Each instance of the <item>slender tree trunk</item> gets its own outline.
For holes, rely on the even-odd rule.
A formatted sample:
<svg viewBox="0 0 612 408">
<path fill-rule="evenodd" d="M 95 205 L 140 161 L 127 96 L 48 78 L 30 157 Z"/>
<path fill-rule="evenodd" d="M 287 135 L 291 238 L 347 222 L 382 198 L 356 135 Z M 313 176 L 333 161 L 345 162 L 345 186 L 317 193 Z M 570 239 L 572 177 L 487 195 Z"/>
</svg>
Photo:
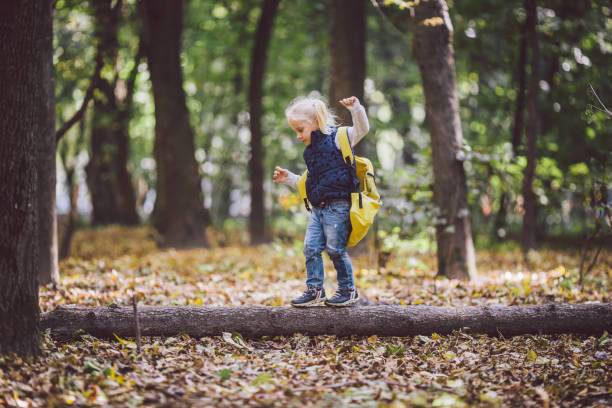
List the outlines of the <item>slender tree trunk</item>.
<svg viewBox="0 0 612 408">
<path fill-rule="evenodd" d="M 402 306 L 396 305 L 351 307 L 338 310 L 331 308 L 312 308 L 303 311 L 290 307 L 249 306 L 234 307 L 162 306 L 142 306 L 138 308 L 142 334 L 146 336 L 172 336 L 187 334 L 192 337 L 216 336 L 226 332 L 237 332 L 247 337 L 290 335 L 298 333 L 313 335 L 336 335 L 341 336 L 356 335 L 407 336 L 439 334 L 450 334 L 456 330 L 493 335 L 511 336 L 525 334 L 544 334 L 575 333 L 597 335 L 612 329 L 612 303 L 576 304 L 550 303 L 542 305 L 518 306 Z M 129 307 L 110 308 L 106 307 L 60 307 L 51 312 L 43 314 L 41 321 L 43 329 L 51 329 L 51 335 L 60 340 L 68 338 L 80 328 L 97 337 L 112 338 L 114 334 L 123 337 L 134 337 L 133 309 Z"/>
<path fill-rule="evenodd" d="M 219 176 L 218 182 L 213 187 L 214 193 L 211 202 L 211 212 L 215 217 L 215 221 L 217 225 L 222 226 L 225 220 L 229 219 L 230 211 L 231 193 L 234 187 L 233 172 L 227 172 L 223 171 Z M 243 126 L 244 121 L 241 117 L 241 113 L 244 109 L 243 98 L 245 91 L 245 77 L 243 67 L 249 62 L 238 52 L 231 54 L 231 63 L 234 73 L 232 80 L 234 95 L 238 97 L 232 106 L 231 111 L 231 115 L 234 119 L 236 128 Z M 236 17 L 231 20 L 236 25 L 237 35 L 236 46 L 240 46 L 249 42 L 252 34 L 248 31 L 248 15 L 251 10 L 251 1 L 241 5 Z M 233 150 L 224 151 L 221 161 L 221 168 L 230 168 L 234 165 L 235 157 Z"/>
<path fill-rule="evenodd" d="M 263 154 L 262 142 L 263 136 L 261 120 L 262 114 L 262 107 L 263 85 L 267 53 L 275 16 L 280 0 L 263 0 L 261 15 L 255 36 L 254 45 L 252 54 L 249 93 L 251 140 L 251 156 L 249 162 L 249 174 L 251 189 L 251 210 L 249 218 L 249 228 L 251 244 L 258 244 L 266 241 L 265 226 L 265 215 L 263 181 Z"/>
<path fill-rule="evenodd" d="M 117 205 L 119 209 L 122 224 L 135 225 L 140 222 L 136 209 L 136 194 L 128 166 L 130 153 L 130 141 L 129 126 L 132 113 L 133 99 L 136 87 L 136 80 L 138 73 L 138 68 L 143 55 L 142 42 L 140 39 L 137 52 L 134 58 L 134 65 L 125 84 L 126 91 L 124 100 L 118 100 L 118 112 L 117 114 L 118 130 L 116 134 L 117 154 L 115 165 L 115 169 L 118 193 L 117 198 Z M 141 29 L 138 37 L 142 37 Z"/>
<path fill-rule="evenodd" d="M 230 172 L 221 175 L 221 179 L 219 180 L 218 184 L 214 185 L 214 195 L 212 198 L 211 213 L 214 213 L 216 225 L 222 226 L 225 220 L 227 220 L 230 216 L 230 211 L 229 211 L 231 200 L 231 193 L 234 186 L 233 184 L 233 180 Z M 230 152 L 225 152 L 226 156 L 222 158 L 220 165 L 221 168 L 226 169 L 232 168 L 234 164 L 233 157 L 230 156 Z"/>
<path fill-rule="evenodd" d="M 78 183 L 75 183 L 75 171 L 74 167 L 70 168 L 65 165 L 64 167 L 66 172 L 66 184 L 70 193 L 70 206 L 65 228 L 62 235 L 59 248 L 59 259 L 62 260 L 70 256 L 70 248 L 76 222 L 77 212 L 77 203 L 79 188 Z"/>
<path fill-rule="evenodd" d="M 177 247 L 181 248 L 206 246 L 205 229 L 206 225 L 198 167 L 195 159 L 194 136 L 189 120 L 189 113 L 186 106 L 180 60 L 181 38 L 183 23 L 183 3 L 160 0 L 149 0 L 142 3 L 145 22 L 145 48 L 152 82 L 155 108 L 155 142 L 154 153 L 157 169 L 156 201 L 152 217 L 153 224 L 162 237 L 158 244 L 163 247 Z"/>
<path fill-rule="evenodd" d="M 512 136 L 512 151 L 514 156 L 517 156 L 521 142 L 524 125 L 523 121 L 525 106 L 526 71 L 527 65 L 527 35 L 526 31 L 527 27 L 525 23 L 521 27 L 518 62 L 517 67 L 517 80 L 519 89 L 516 101 L 514 125 Z"/>
<path fill-rule="evenodd" d="M 0 183 L 0 286 L 0 355 L 15 352 L 26 355 L 36 355 L 40 353 L 38 290 L 40 232 L 39 227 L 39 178 L 38 180 L 40 144 L 55 136 L 55 130 L 49 116 L 53 98 L 52 83 L 52 2 L 48 0 L 5 0 L 0 5 L 0 86 Z"/>
<path fill-rule="evenodd" d="M 526 82 L 527 52 L 527 42 L 526 23 L 520 26 L 520 36 L 518 57 L 517 70 L 518 95 L 516 101 L 514 120 L 514 125 L 512 133 L 512 148 L 513 158 L 518 155 L 521 144 L 524 127 L 525 94 Z M 506 226 L 506 217 L 509 203 L 508 194 L 504 189 L 500 198 L 500 207 L 495 219 L 494 228 L 494 236 L 496 240 L 500 238 L 498 231 Z"/>
<path fill-rule="evenodd" d="M 501 229 L 505 228 L 506 224 L 507 209 L 509 204 L 508 193 L 505 191 L 503 191 L 500 197 L 500 206 L 498 211 L 495 216 L 494 227 L 494 232 L 493 232 L 495 239 L 499 240 L 502 236 L 498 235 Z"/>
<path fill-rule="evenodd" d="M 70 249 L 78 215 L 78 210 L 77 205 L 79 190 L 79 184 L 76 178 L 76 157 L 69 154 L 70 149 L 67 140 L 58 141 L 58 154 L 66 175 L 66 183 L 67 189 L 70 195 L 70 202 L 69 213 L 65 225 L 62 225 L 62 234 L 58 236 L 59 242 L 58 259 L 63 260 L 70 256 Z M 79 131 L 78 136 L 75 142 L 74 154 L 77 155 L 85 146 L 85 136 L 87 124 L 86 109 L 85 107 L 79 117 Z"/>
<path fill-rule="evenodd" d="M 330 69 L 329 103 L 343 125 L 351 125 L 351 116 L 349 111 L 340 104 L 338 100 L 351 96 L 356 96 L 363 102 L 366 61 L 365 53 L 366 37 L 365 0 L 332 0 L 330 18 L 330 34 L 329 45 L 331 65 Z M 371 144 L 365 140 L 356 146 L 356 154 L 371 156 L 373 152 Z"/>
<path fill-rule="evenodd" d="M 462 145 L 462 134 L 455 83 L 455 70 L 452 41 L 453 29 L 445 0 L 432 0 L 420 3 L 415 9 L 413 51 L 421 71 L 426 103 L 426 115 L 428 127 L 431 134 L 434 178 L 434 202 L 440 212 L 436 226 L 438 274 L 453 278 L 467 280 L 475 273 L 475 259 L 470 222 L 468 215 L 466 177 L 462 162 L 456 159 Z"/>
<path fill-rule="evenodd" d="M 39 225 L 39 256 L 39 284 L 44 285 L 51 283 L 55 285 L 59 283 L 57 218 L 56 209 L 56 152 L 55 123 L 54 68 L 52 64 L 47 64 L 43 66 L 47 72 L 42 73 L 48 81 L 44 85 L 44 89 L 47 93 L 46 102 L 46 109 L 40 117 L 41 125 L 44 129 L 53 129 L 53 136 L 46 133 L 42 134 L 38 143 L 39 155 L 38 187 L 39 201 L 38 221 Z M 53 61 L 52 28 L 44 35 L 46 43 L 41 51 L 47 61 Z"/>
<path fill-rule="evenodd" d="M 94 80 L 98 91 L 94 97 L 94 110 L 92 119 L 91 142 L 91 157 L 86 169 L 88 185 L 92 199 L 94 225 L 116 223 L 132 225 L 138 224 L 139 220 L 136 210 L 135 193 L 127 167 L 129 152 L 128 120 L 126 120 L 122 104 L 116 98 L 117 77 L 109 79 L 99 74 Z M 117 1 L 113 7 L 111 0 L 101 0 L 93 3 L 96 26 L 96 36 L 99 42 L 98 52 L 101 56 L 103 65 L 112 71 L 115 67 L 119 48 L 118 35 L 121 18 L 122 0 Z M 131 92 L 125 99 L 131 99 Z"/>
<path fill-rule="evenodd" d="M 537 22 L 537 11 L 536 0 L 525 0 L 525 7 L 527 11 L 527 30 L 528 40 L 531 51 L 531 74 L 530 72 L 527 106 L 528 116 L 526 134 L 527 132 L 527 147 L 526 151 L 527 163 L 524 173 L 523 186 L 523 196 L 525 213 L 523 219 L 523 251 L 526 255 L 529 250 L 535 247 L 536 235 L 536 217 L 535 198 L 532 187 L 533 181 L 535 175 L 536 155 L 536 143 L 538 127 L 538 114 L 537 103 L 539 80 L 539 46 L 536 28 Z"/>
</svg>

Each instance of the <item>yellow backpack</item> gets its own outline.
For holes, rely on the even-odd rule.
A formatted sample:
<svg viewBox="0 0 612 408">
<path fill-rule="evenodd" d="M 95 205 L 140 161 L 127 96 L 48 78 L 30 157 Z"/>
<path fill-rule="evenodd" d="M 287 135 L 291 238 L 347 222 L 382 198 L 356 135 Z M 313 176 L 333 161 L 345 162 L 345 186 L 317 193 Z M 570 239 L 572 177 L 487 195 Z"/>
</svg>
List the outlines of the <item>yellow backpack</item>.
<svg viewBox="0 0 612 408">
<path fill-rule="evenodd" d="M 364 157 L 355 156 L 351 149 L 346 127 L 340 127 L 337 134 L 342 154 L 348 166 L 355 162 L 356 164 L 356 172 L 359 183 L 359 192 L 355 192 L 351 193 L 351 206 L 350 215 L 352 230 L 348 240 L 348 246 L 354 246 L 365 236 L 374 219 L 381 205 L 380 197 L 375 182 L 373 165 L 370 160 Z M 307 169 L 301 176 L 298 182 L 298 191 L 308 211 L 310 211 L 306 190 L 306 180 L 308 176 Z"/>
</svg>

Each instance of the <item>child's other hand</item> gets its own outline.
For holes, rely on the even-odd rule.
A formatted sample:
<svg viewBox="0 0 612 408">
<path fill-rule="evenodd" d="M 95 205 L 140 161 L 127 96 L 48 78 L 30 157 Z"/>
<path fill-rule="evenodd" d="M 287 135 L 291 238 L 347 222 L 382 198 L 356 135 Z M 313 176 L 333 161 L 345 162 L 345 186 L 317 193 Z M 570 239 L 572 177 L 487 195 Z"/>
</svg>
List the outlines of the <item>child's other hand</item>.
<svg viewBox="0 0 612 408">
<path fill-rule="evenodd" d="M 274 182 L 277 183 L 284 182 L 287 180 L 288 174 L 288 170 L 281 168 L 277 166 L 274 171 Z"/>
<path fill-rule="evenodd" d="M 352 96 L 351 97 L 345 98 L 339 101 L 343 106 L 348 108 L 348 107 L 352 106 L 356 103 L 359 103 L 358 97 Z"/>
</svg>

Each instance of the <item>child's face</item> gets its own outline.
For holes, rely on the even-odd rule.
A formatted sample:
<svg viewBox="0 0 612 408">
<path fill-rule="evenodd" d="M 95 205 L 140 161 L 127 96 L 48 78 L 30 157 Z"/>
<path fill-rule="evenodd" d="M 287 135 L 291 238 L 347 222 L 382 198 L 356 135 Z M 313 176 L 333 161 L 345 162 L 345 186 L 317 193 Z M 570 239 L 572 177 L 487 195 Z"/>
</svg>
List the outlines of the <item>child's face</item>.
<svg viewBox="0 0 612 408">
<path fill-rule="evenodd" d="M 304 145 L 309 146 L 311 143 L 311 133 L 316 130 L 319 130 L 319 126 L 315 121 L 309 120 L 289 120 L 289 124 L 294 131 L 296 132 L 296 136 Z"/>
</svg>

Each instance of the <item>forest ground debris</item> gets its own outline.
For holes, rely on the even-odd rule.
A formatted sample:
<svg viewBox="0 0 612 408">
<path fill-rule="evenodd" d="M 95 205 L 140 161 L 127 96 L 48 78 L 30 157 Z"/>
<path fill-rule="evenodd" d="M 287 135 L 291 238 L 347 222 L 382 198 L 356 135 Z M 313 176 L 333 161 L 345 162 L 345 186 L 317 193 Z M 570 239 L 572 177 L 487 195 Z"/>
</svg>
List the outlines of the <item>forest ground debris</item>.
<svg viewBox="0 0 612 408">
<path fill-rule="evenodd" d="M 55 342 L 46 331 L 42 337 L 43 356 L 33 363 L 14 356 L 0 356 L 0 406 L 164 406 L 266 406 L 273 407 L 300 406 L 327 407 L 350 406 L 394 407 L 429 406 L 452 407 L 560 406 L 610 406 L 612 402 L 612 339 L 609 333 L 593 337 L 575 335 L 494 337 L 457 331 L 449 335 L 403 337 L 357 336 L 344 337 L 295 335 L 245 339 L 238 333 L 226 333 L 222 336 L 194 338 L 185 335 L 168 338 L 143 337 L 141 354 L 132 339 L 99 339 L 80 331 L 69 342 Z M 303 289 L 303 260 L 293 244 L 277 243 L 251 248 L 240 246 L 183 251 L 157 251 L 144 230 L 113 227 L 95 230 L 96 239 L 90 239 L 92 231 L 78 231 L 72 256 L 61 263 L 61 283 L 57 288 L 45 287 L 40 290 L 40 308 L 44 312 L 69 303 L 84 306 L 132 305 L 134 294 L 151 305 L 285 305 Z M 354 259 L 356 283 L 362 294 L 378 304 L 472 305 L 485 304 L 536 304 L 550 302 L 611 302 L 612 255 L 606 250 L 580 290 L 577 284 L 578 251 L 540 250 L 537 259 L 526 267 L 514 251 L 478 251 L 480 277 L 472 283 L 438 279 L 434 295 L 435 266 L 431 254 L 394 254 L 382 273 L 374 269 L 374 263 L 367 255 Z M 335 290 L 333 271 L 326 281 L 326 290 Z M 334 270 L 326 258 L 326 271 Z"/>
</svg>

